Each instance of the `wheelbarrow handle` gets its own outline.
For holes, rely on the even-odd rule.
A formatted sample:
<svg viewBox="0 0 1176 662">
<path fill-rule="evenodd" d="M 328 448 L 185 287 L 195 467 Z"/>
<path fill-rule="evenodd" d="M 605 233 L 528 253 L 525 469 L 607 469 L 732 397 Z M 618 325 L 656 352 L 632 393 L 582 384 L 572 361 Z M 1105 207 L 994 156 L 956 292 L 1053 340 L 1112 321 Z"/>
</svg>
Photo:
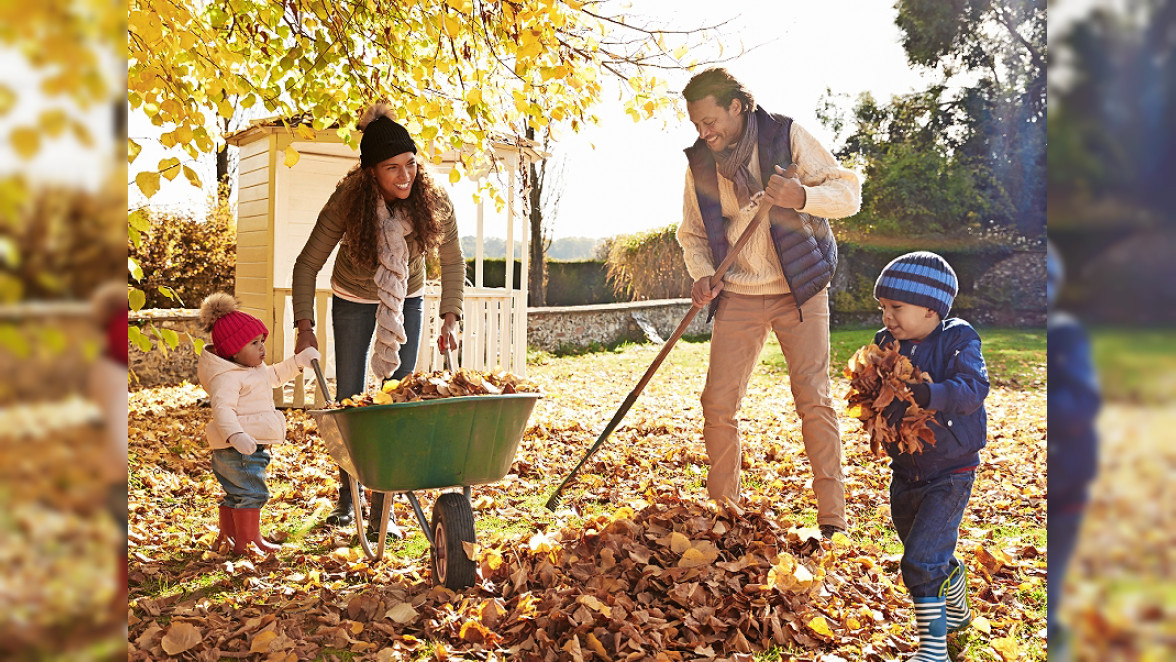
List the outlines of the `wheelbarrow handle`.
<svg viewBox="0 0 1176 662">
<path fill-rule="evenodd" d="M 329 404 L 335 404 L 327 388 L 327 384 L 318 359 L 312 359 L 311 364 L 316 376 L 316 381 L 321 391 L 325 401 Z"/>
</svg>

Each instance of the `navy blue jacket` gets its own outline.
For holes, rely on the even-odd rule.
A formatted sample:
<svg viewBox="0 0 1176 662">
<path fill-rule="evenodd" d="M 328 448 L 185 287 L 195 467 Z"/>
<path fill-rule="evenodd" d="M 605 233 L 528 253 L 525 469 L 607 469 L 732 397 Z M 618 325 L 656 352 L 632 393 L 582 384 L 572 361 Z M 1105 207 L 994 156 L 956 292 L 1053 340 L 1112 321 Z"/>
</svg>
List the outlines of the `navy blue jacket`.
<svg viewBox="0 0 1176 662">
<path fill-rule="evenodd" d="M 1049 481 L 1048 508 L 1050 513 L 1057 514 L 1081 507 L 1087 500 L 1088 485 L 1095 475 L 1097 466 L 1097 439 L 1094 422 L 1102 402 L 1092 361 L 1089 340 L 1081 325 L 1073 318 L 1064 314 L 1054 313 L 1049 316 L 1047 337 L 1048 419 L 1048 469 Z"/>
<path fill-rule="evenodd" d="M 928 373 L 932 379 L 928 409 L 937 411 L 929 425 L 936 437 L 936 445 L 925 444 L 921 454 L 899 453 L 895 444 L 887 445 L 893 471 L 909 481 L 917 482 L 930 480 L 952 472 L 979 464 L 979 450 L 987 444 L 987 420 L 984 401 L 989 391 L 989 383 L 979 335 L 969 323 L 959 318 L 946 319 L 921 342 L 899 341 L 900 354 L 909 357 L 913 365 Z M 896 341 L 888 330 L 882 329 L 876 333 L 874 342 L 880 346 Z"/>
</svg>

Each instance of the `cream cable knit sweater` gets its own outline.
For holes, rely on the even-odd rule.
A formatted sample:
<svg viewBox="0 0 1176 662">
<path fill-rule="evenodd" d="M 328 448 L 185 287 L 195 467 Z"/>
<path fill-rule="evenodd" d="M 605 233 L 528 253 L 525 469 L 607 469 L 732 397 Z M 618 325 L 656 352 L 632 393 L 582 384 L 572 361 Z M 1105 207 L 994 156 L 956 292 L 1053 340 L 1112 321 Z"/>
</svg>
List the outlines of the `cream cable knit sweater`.
<svg viewBox="0 0 1176 662">
<path fill-rule="evenodd" d="M 799 211 L 831 219 L 843 218 L 855 214 L 860 209 L 861 189 L 861 176 L 853 171 L 841 167 L 833 155 L 794 120 L 790 134 L 794 162 L 798 164 L 799 176 L 806 193 L 806 205 Z M 766 222 L 756 232 L 723 277 L 724 291 L 748 295 L 786 294 L 789 290 L 771 240 L 769 226 Z M 715 274 L 716 265 L 712 261 L 711 253 L 695 190 L 693 175 L 687 167 L 685 182 L 683 219 L 677 233 L 689 274 L 694 280 Z M 732 247 L 754 217 L 754 213 L 741 213 L 737 201 L 733 183 L 719 174 L 718 178 L 722 213 L 728 220 L 727 236 Z M 758 146 L 753 152 L 749 167 L 755 177 L 760 178 Z"/>
</svg>

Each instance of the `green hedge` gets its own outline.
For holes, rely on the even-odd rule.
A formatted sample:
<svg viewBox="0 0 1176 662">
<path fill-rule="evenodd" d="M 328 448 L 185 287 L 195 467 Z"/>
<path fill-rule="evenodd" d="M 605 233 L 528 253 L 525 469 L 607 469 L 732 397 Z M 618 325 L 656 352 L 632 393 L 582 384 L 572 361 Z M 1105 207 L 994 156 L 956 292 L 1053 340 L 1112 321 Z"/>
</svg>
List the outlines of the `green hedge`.
<svg viewBox="0 0 1176 662">
<path fill-rule="evenodd" d="M 613 303 L 617 301 L 606 281 L 605 263 L 601 260 L 565 261 L 548 260 L 547 306 L 559 306 Z M 505 259 L 483 259 L 483 286 L 488 287 L 504 287 Z M 521 262 L 514 261 L 514 284 L 517 289 L 521 276 Z M 474 283 L 474 259 L 467 260 L 467 278 Z"/>
</svg>

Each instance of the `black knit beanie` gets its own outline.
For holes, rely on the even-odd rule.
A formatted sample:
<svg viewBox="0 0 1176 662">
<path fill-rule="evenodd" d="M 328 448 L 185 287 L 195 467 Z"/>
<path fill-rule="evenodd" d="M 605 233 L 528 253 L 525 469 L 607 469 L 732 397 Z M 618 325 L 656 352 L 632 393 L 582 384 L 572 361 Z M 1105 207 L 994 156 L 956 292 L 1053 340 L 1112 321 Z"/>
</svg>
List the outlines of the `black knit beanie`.
<svg viewBox="0 0 1176 662">
<path fill-rule="evenodd" d="M 361 166 L 366 168 L 377 164 L 391 157 L 407 152 L 417 153 L 417 148 L 406 129 L 400 124 L 386 116 L 381 115 L 374 120 L 364 129 L 360 144 L 361 150 Z"/>
</svg>

